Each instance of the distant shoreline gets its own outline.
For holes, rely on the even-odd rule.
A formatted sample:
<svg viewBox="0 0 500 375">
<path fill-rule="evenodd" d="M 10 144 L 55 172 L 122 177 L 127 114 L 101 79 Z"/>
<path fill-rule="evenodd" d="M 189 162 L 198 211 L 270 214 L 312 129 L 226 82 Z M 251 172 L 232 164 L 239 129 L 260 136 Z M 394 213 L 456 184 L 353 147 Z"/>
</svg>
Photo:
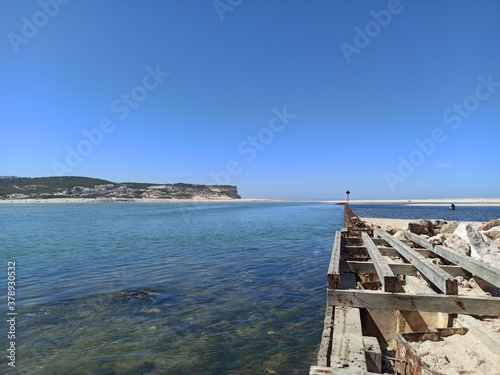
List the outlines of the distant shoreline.
<svg viewBox="0 0 500 375">
<path fill-rule="evenodd" d="M 402 204 L 410 206 L 449 206 L 452 202 L 456 207 L 465 206 L 500 206 L 500 198 L 438 198 L 436 199 L 418 199 L 382 200 L 349 200 L 349 204 Z M 345 200 L 334 200 L 330 201 L 322 201 L 325 203 L 338 204 L 345 203 Z"/>
<path fill-rule="evenodd" d="M 302 203 L 311 202 L 330 204 L 343 204 L 346 200 L 298 200 L 276 199 L 254 198 L 232 199 L 234 198 L 208 199 L 163 199 L 141 198 L 75 198 L 55 198 L 45 199 L 30 198 L 26 199 L 0 199 L 0 204 L 36 204 L 73 203 L 117 203 L 121 202 L 138 203 L 237 203 L 250 203 L 255 202 L 266 203 Z M 495 207 L 500 206 L 500 198 L 466 198 L 444 199 L 441 198 L 437 199 L 387 200 L 350 200 L 349 204 L 399 204 L 411 206 L 448 206 L 453 202 L 458 209 L 461 206 L 488 206 Z"/>
<path fill-rule="evenodd" d="M 195 204 L 198 203 L 238 203 L 261 202 L 291 202 L 284 200 L 262 199 L 254 198 L 256 199 L 234 199 L 230 198 L 212 199 L 161 199 L 139 198 L 120 198 L 114 199 L 84 198 L 58 198 L 42 199 L 31 198 L 27 199 L 10 199 L 0 200 L 0 204 L 56 204 L 79 203 L 191 203 Z"/>
</svg>

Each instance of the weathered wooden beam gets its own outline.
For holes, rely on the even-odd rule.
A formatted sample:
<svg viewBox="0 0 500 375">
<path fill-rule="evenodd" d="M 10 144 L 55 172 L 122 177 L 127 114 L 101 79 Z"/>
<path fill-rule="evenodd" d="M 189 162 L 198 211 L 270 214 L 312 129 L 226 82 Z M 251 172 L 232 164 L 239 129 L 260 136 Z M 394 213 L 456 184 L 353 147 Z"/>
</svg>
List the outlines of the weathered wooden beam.
<svg viewBox="0 0 500 375">
<path fill-rule="evenodd" d="M 454 295 L 458 294 L 458 287 L 457 280 L 452 278 L 449 274 L 444 271 L 427 259 L 400 241 L 397 240 L 384 231 L 378 228 L 376 231 L 377 234 L 392 246 L 406 259 L 410 262 L 429 280 L 440 290 L 445 294 Z"/>
<path fill-rule="evenodd" d="M 361 235 L 364 243 L 375 267 L 378 276 L 386 292 L 396 292 L 398 288 L 398 279 L 389 266 L 388 262 L 380 252 L 367 233 L 362 233 Z"/>
<path fill-rule="evenodd" d="M 320 347 L 318 352 L 317 361 L 317 365 L 325 367 L 329 365 L 330 356 L 331 352 L 332 339 L 333 327 L 333 312 L 335 307 L 331 306 L 327 306 L 325 313 L 324 327 L 321 340 Z"/>
<path fill-rule="evenodd" d="M 422 237 L 403 229 L 403 232 L 407 238 L 423 247 L 432 251 L 443 258 L 458 265 L 464 269 L 498 287 L 500 287 L 500 272 L 494 268 L 485 263 L 453 251 L 443 246 L 432 244 Z"/>
<path fill-rule="evenodd" d="M 329 265 L 327 277 L 327 284 L 330 289 L 336 289 L 339 285 L 339 277 L 340 273 L 339 269 L 341 246 L 341 231 L 336 231 L 333 248 L 332 249 L 332 253 Z"/>
<path fill-rule="evenodd" d="M 340 263 L 340 271 L 343 272 L 366 273 L 376 273 L 375 267 L 373 263 L 368 261 L 348 261 Z M 390 263 L 389 266 L 395 275 L 417 275 L 417 269 L 413 265 L 409 264 Z"/>
<path fill-rule="evenodd" d="M 351 255 L 361 255 L 368 254 L 367 250 L 365 246 L 360 246 L 356 245 L 354 246 L 344 246 L 342 250 Z M 400 257 L 400 253 L 391 247 L 381 246 L 377 246 L 380 253 L 385 256 L 396 257 Z M 433 252 L 427 249 L 412 249 L 424 257 L 434 256 Z"/>
<path fill-rule="evenodd" d="M 500 287 L 500 271 L 493 267 L 480 261 L 454 252 L 447 248 L 436 244 L 433 248 L 433 252 L 451 262 L 456 264 L 475 275 L 492 284 L 497 287 Z"/>
<path fill-rule="evenodd" d="M 483 315 L 500 316 L 500 297 L 459 295 L 445 295 L 439 294 L 435 295 L 423 294 L 391 293 L 379 291 L 349 290 L 337 290 L 327 290 L 327 297 L 328 305 L 339 306 L 346 306 L 360 308 L 371 308 L 400 310 L 421 311 L 442 312 L 450 314 Z"/>
<path fill-rule="evenodd" d="M 347 261 L 345 262 L 340 262 L 340 272 L 370 273 L 375 273 L 376 271 L 373 262 L 353 261 Z M 389 263 L 389 266 L 395 275 L 403 275 L 416 276 L 418 271 L 413 265 L 405 263 Z M 452 265 L 439 265 L 440 268 L 455 277 L 458 276 L 469 278 L 472 276 L 469 272 L 458 266 Z"/>
<path fill-rule="evenodd" d="M 333 335 L 332 344 L 332 350 L 330 362 L 330 367 L 339 368 L 347 367 L 351 370 L 367 372 L 366 360 L 362 335 L 362 329 L 359 309 L 355 308 L 335 306 Z"/>
<path fill-rule="evenodd" d="M 413 276 L 410 276 L 405 279 L 407 283 L 414 293 L 421 294 L 437 294 L 430 286 L 426 285 L 424 281 L 419 280 L 418 278 Z"/>
</svg>

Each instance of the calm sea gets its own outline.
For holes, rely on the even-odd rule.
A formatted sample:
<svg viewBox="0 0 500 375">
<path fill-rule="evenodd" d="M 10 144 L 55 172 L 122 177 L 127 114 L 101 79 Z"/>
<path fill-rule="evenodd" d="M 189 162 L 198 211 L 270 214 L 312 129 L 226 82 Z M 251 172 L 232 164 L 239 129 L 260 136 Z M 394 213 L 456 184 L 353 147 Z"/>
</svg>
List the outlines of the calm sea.
<svg viewBox="0 0 500 375">
<path fill-rule="evenodd" d="M 16 261 L 17 280 L 16 369 L 9 368 L 2 353 L 0 374 L 305 374 L 314 361 L 320 340 L 326 300 L 326 274 L 335 231 L 342 227 L 343 207 L 316 203 L 233 203 L 225 204 L 85 203 L 81 204 L 0 204 L 0 248 L 4 270 L 1 292 L 6 297 L 7 261 Z M 2 352 L 7 352 L 6 298 L 3 298 L 1 332 Z M 148 292 L 144 299 L 137 292 Z"/>
<path fill-rule="evenodd" d="M 16 261 L 16 369 L 8 367 L 6 358 L 2 355 L 0 373 L 5 374 L 258 374 L 307 374 L 316 357 L 324 319 L 326 274 L 335 231 L 343 227 L 343 206 L 317 203 L 235 203 L 223 204 L 86 203 L 82 204 L 0 204 L 0 247 L 3 270 L 0 336 L 2 352 L 6 353 L 8 348 L 6 315 L 7 261 Z M 362 216 L 417 218 L 442 218 L 450 220 L 488 220 L 500 217 L 499 209 L 472 207 L 450 211 L 442 207 L 411 207 L 399 205 L 352 205 L 355 212 Z"/>
</svg>

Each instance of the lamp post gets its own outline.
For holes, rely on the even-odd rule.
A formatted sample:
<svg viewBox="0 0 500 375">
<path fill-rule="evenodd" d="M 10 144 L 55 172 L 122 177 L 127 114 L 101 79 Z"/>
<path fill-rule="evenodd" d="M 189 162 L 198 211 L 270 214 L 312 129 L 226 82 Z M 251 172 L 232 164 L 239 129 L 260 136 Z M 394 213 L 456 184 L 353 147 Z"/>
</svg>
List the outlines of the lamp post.
<svg viewBox="0 0 500 375">
<path fill-rule="evenodd" d="M 349 197 L 350 191 L 348 190 L 346 191 L 347 201 L 347 206 L 349 202 Z"/>
</svg>

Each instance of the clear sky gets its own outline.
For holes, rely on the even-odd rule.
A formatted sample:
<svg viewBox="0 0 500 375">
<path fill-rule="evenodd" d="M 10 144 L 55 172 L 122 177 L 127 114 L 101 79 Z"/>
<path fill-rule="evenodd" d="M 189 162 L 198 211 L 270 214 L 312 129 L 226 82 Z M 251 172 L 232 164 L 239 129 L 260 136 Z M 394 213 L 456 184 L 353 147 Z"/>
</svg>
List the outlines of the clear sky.
<svg viewBox="0 0 500 375">
<path fill-rule="evenodd" d="M 500 0 L 392 0 L 388 1 L 362 0 L 155 0 L 143 1 L 121 0 L 44 0 L 0 2 L 0 174 L 28 177 L 63 175 L 87 176 L 122 182 L 236 184 L 243 198 L 343 199 L 348 188 L 352 199 L 392 199 L 472 197 L 500 197 Z"/>
</svg>

